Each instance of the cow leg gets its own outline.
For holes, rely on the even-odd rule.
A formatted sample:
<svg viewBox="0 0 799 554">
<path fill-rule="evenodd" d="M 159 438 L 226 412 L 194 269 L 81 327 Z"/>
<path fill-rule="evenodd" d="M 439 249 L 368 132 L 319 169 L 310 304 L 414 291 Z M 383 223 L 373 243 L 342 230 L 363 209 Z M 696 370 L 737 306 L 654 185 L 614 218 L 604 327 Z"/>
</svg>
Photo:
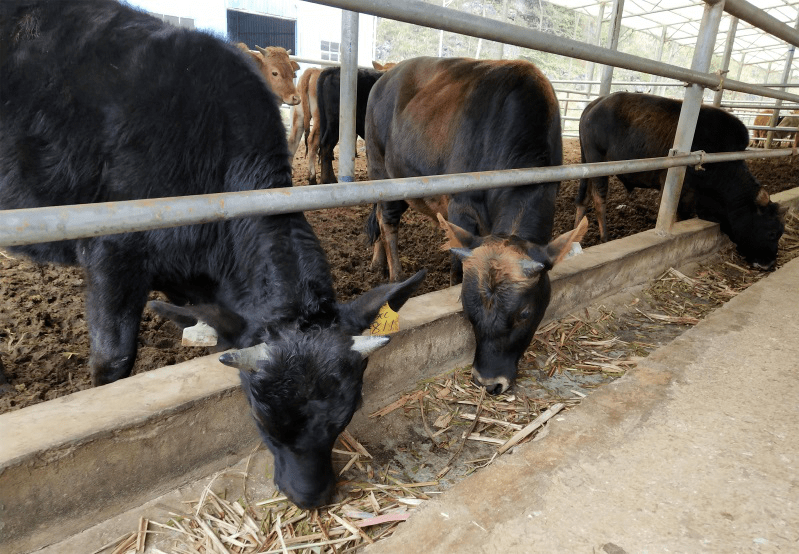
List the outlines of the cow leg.
<svg viewBox="0 0 799 554">
<path fill-rule="evenodd" d="M 600 239 L 603 243 L 608 241 L 608 234 L 606 218 L 606 201 L 608 190 L 608 184 L 609 180 L 608 176 L 594 178 L 591 193 L 599 229 Z M 578 221 L 574 226 L 577 227 Z"/>
<path fill-rule="evenodd" d="M 304 116 L 302 105 L 298 104 L 291 107 L 291 128 L 288 140 L 290 159 L 293 160 L 302 138 L 304 128 L 303 124 Z"/>
<path fill-rule="evenodd" d="M 336 144 L 322 144 L 320 140 L 319 152 L 321 176 L 321 183 L 333 183 L 337 182 L 333 169 L 332 163 L 334 156 L 333 151 Z"/>
<path fill-rule="evenodd" d="M 310 134 L 309 144 L 307 152 L 309 172 L 309 184 L 313 185 L 317 184 L 317 173 L 316 168 L 317 158 L 319 155 L 319 133 L 318 124 L 315 123 L 311 129 Z"/>
<path fill-rule="evenodd" d="M 146 279 L 141 278 L 143 272 L 139 265 L 130 261 L 135 258 L 127 252 L 109 252 L 109 248 L 102 247 L 88 250 L 89 263 L 84 264 L 88 283 L 86 299 L 86 311 L 91 353 L 89 362 L 93 386 L 98 386 L 110 383 L 130 375 L 136 357 L 138 333 L 141 315 L 147 299 L 149 284 Z"/>
<path fill-rule="evenodd" d="M 380 240 L 383 244 L 383 254 L 387 260 L 389 275 L 389 280 L 392 282 L 402 281 L 403 275 L 398 249 L 398 239 L 399 225 L 402 214 L 407 210 L 408 204 L 404 201 L 400 200 L 398 201 L 382 202 L 378 204 L 377 217 L 380 229 Z M 373 253 L 373 262 L 377 253 Z"/>
<path fill-rule="evenodd" d="M 587 212 L 589 191 L 591 194 L 593 191 L 590 178 L 585 178 L 580 180 L 577 196 L 575 200 L 576 211 L 574 228 L 576 228 Z"/>
</svg>

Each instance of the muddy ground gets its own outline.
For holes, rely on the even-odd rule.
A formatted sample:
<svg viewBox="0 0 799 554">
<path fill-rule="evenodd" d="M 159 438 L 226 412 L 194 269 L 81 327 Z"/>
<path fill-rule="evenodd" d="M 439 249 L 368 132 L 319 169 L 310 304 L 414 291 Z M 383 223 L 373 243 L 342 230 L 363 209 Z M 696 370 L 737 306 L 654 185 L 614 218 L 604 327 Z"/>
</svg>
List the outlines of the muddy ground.
<svg viewBox="0 0 799 554">
<path fill-rule="evenodd" d="M 88 371 L 89 344 L 83 305 L 84 277 L 79 269 L 52 265 L 40 266 L 0 251 L 0 356 L 10 383 L 0 387 L 0 414 L 90 387 Z M 383 277 L 368 270 L 372 250 L 366 246 L 363 226 L 369 211 L 368 206 L 314 211 L 307 214 L 329 257 L 340 299 L 348 299 L 382 282 Z M 404 216 L 400 238 L 400 250 L 405 271 L 409 274 L 425 266 L 430 271 L 419 294 L 449 286 L 448 255 L 439 248 L 442 243 L 440 232 L 425 219 L 410 211 Z M 180 362 L 211 351 L 180 347 L 180 334 L 173 325 L 146 310 L 142 322 L 135 373 Z M 657 216 L 657 192 L 637 191 L 631 200 L 618 181 L 613 178 L 608 203 L 608 224 L 612 240 L 654 227 Z M 785 158 L 748 161 L 753 173 L 771 194 L 799 185 L 799 162 Z M 572 228 L 574 215 L 573 201 L 578 182 L 568 181 L 562 184 L 556 212 L 555 234 Z M 294 161 L 295 186 L 308 184 L 308 168 L 301 149 Z M 564 146 L 564 163 L 579 163 L 579 147 L 575 139 L 567 139 Z M 365 157 L 361 150 L 356 161 L 356 180 L 366 180 Z M 599 243 L 595 222 L 591 218 L 591 228 L 582 246 L 589 246 Z"/>
</svg>

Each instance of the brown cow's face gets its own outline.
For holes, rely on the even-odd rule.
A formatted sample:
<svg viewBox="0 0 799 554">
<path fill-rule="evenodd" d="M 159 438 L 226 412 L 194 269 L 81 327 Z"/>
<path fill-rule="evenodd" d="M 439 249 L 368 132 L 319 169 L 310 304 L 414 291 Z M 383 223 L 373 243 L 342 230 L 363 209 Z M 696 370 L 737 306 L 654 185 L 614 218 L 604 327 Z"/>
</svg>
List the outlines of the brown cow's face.
<svg viewBox="0 0 799 554">
<path fill-rule="evenodd" d="M 587 228 L 587 219 L 583 219 L 577 229 L 567 232 L 546 245 L 537 245 L 514 236 L 508 237 L 498 236 L 476 237 L 459 227 L 438 218 L 449 239 L 448 248 L 463 262 L 463 280 L 461 298 L 464 312 L 473 326 L 476 342 L 476 349 L 472 372 L 475 381 L 485 387 L 490 394 L 498 394 L 507 390 L 515 379 L 519 360 L 531 341 L 549 303 L 551 293 L 548 270 L 563 259 L 570 249 L 571 243 L 580 241 Z"/>
<path fill-rule="evenodd" d="M 294 61 L 290 60 L 288 51 L 281 47 L 271 47 L 263 48 L 256 45 L 257 51 L 250 51 L 244 43 L 238 43 L 238 47 L 249 54 L 253 59 L 273 92 L 287 105 L 296 105 L 300 103 L 300 96 L 293 81 L 300 66 Z"/>
</svg>

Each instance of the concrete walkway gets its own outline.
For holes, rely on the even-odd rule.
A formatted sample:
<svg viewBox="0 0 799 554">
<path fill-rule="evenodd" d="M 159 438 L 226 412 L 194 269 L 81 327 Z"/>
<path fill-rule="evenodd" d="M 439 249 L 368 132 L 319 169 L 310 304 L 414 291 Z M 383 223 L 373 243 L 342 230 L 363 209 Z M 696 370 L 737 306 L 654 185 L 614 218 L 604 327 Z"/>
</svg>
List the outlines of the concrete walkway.
<svg viewBox="0 0 799 554">
<path fill-rule="evenodd" d="M 636 369 L 587 398 L 580 407 L 551 422 L 547 438 L 523 445 L 427 505 L 390 538 L 366 549 L 366 553 L 413 552 L 438 553 L 470 552 L 532 553 L 799 552 L 799 262 L 798 258 L 727 303 L 693 329 L 651 355 Z"/>
</svg>

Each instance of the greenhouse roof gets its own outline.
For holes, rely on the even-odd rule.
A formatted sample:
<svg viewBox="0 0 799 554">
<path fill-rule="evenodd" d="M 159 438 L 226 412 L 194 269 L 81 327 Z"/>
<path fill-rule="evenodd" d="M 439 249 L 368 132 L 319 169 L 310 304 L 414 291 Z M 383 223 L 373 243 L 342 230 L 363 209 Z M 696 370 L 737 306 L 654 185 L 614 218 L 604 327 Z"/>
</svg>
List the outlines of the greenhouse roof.
<svg viewBox="0 0 799 554">
<path fill-rule="evenodd" d="M 689 46 L 695 45 L 705 4 L 702 0 L 625 0 L 622 23 L 624 27 L 647 32 L 660 37 L 664 26 L 666 27 L 666 40 Z M 745 55 L 745 63 L 758 65 L 775 63 L 774 71 L 781 67 L 777 62 L 784 61 L 791 45 L 743 21 L 739 21 L 736 32 L 732 57 L 738 61 Z M 793 28 L 796 23 L 799 10 L 799 0 L 756 0 L 756 6 L 771 16 Z M 611 0 L 549 0 L 554 3 L 597 18 L 600 10 L 600 4 L 605 3 L 604 19 L 611 17 L 612 4 Z M 715 49 L 718 56 L 724 53 L 726 35 L 733 17 L 725 13 L 721 21 Z"/>
</svg>

